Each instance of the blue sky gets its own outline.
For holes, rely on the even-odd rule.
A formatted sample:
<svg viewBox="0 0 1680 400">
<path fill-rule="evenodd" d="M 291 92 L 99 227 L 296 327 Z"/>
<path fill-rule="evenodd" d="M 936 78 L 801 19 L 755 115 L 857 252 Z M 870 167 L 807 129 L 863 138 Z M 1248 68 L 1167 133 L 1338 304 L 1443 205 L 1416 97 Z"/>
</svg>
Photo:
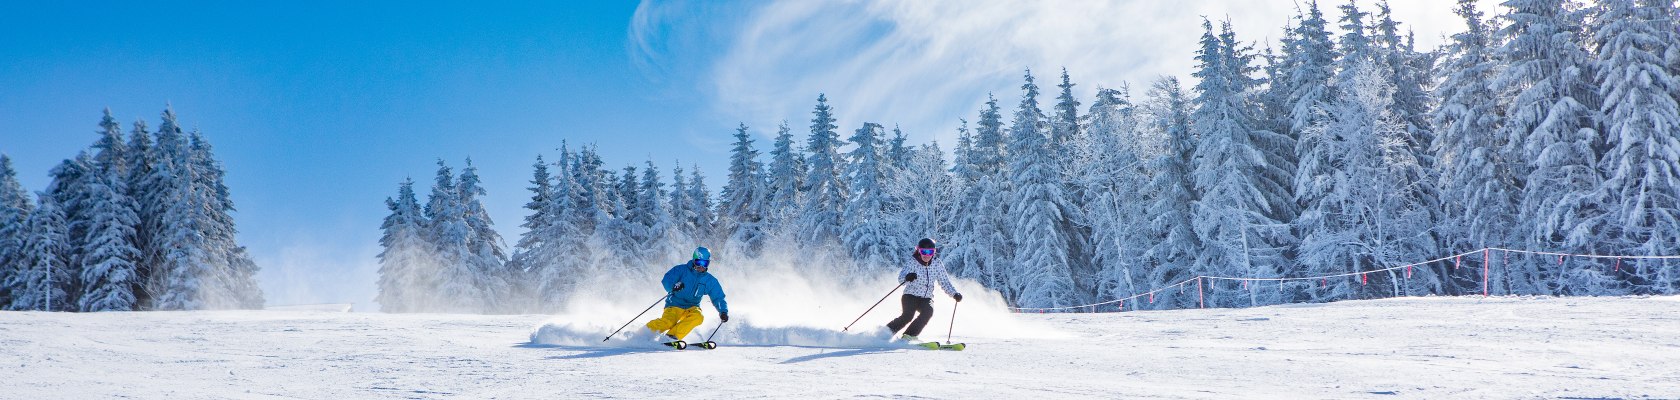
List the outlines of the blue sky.
<svg viewBox="0 0 1680 400">
<path fill-rule="evenodd" d="M 259 278 L 272 304 L 370 301 L 374 292 L 378 229 L 383 203 L 405 176 L 428 186 L 438 157 L 458 168 L 471 156 L 490 192 L 486 203 L 508 241 L 517 239 L 532 161 L 567 142 L 597 144 L 611 167 L 652 160 L 668 174 L 674 164 L 699 165 L 717 191 L 726 173 L 727 143 L 736 123 L 744 122 L 766 139 L 784 119 L 802 136 L 817 92 L 827 92 L 847 133 L 865 121 L 902 126 L 916 143 L 939 140 L 948 150 L 959 118 L 970 118 L 991 91 L 1006 105 L 1015 104 L 1022 68 L 1032 68 L 1046 87 L 1064 65 L 1073 73 L 1079 97 L 1087 100 L 1096 88 L 1130 84 L 1138 94 L 1158 75 L 1187 76 L 1201 17 L 1231 18 L 1243 40 L 1272 40 L 1294 10 L 1291 1 L 990 2 L 930 0 L 926 1 L 648 2 L 277 2 L 26 2 L 8 5 L 0 17 L 0 151 L 11 156 L 26 188 L 41 190 L 51 166 L 93 142 L 101 108 L 110 107 L 125 125 L 141 117 L 155 127 L 164 104 L 172 104 L 185 126 L 203 129 L 227 167 L 242 239 L 264 269 Z M 1395 2 L 1396 12 L 1428 48 L 1459 28 L 1447 0 Z"/>
</svg>

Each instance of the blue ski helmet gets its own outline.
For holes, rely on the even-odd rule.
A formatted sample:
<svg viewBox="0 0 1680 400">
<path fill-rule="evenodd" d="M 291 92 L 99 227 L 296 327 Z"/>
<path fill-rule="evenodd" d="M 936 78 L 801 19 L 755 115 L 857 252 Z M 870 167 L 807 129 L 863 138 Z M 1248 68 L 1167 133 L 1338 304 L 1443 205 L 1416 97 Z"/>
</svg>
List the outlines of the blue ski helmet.
<svg viewBox="0 0 1680 400">
<path fill-rule="evenodd" d="M 711 257 L 711 253 L 709 249 L 703 246 L 701 247 L 697 247 L 692 254 L 692 260 L 704 260 L 709 261 Z"/>
</svg>

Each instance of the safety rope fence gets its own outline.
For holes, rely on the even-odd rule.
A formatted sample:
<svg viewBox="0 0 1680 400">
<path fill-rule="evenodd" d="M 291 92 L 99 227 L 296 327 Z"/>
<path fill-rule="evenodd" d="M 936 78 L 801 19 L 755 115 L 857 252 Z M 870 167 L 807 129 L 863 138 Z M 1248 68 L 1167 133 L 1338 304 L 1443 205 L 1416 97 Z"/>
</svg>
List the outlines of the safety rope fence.
<svg viewBox="0 0 1680 400">
<path fill-rule="evenodd" d="M 1369 274 L 1394 272 L 1403 270 L 1404 278 L 1411 279 L 1415 268 L 1452 260 L 1454 271 L 1461 267 L 1465 256 L 1481 256 L 1481 296 L 1486 297 L 1490 296 L 1493 254 L 1499 252 L 1506 268 L 1510 265 L 1510 254 L 1556 257 L 1561 268 L 1570 258 L 1603 259 L 1613 259 L 1612 273 L 1622 273 L 1624 260 L 1680 260 L 1680 256 L 1641 256 L 1580 254 L 1487 247 L 1425 261 L 1385 268 L 1353 272 L 1301 277 L 1240 277 L 1199 275 L 1145 292 L 1102 302 L 1072 306 L 1050 307 L 1009 307 L 1013 313 L 1074 313 L 1117 312 L 1145 309 L 1154 304 L 1158 294 L 1175 291 L 1183 295 L 1192 285 L 1197 292 L 1197 308 L 1207 308 L 1207 291 L 1212 281 L 1230 281 L 1241 282 L 1244 290 L 1248 290 L 1251 282 L 1277 282 L 1281 292 L 1283 282 L 1300 281 L 1320 281 L 1327 286 L 1330 279 L 1358 277 L 1362 286 L 1370 283 Z"/>
</svg>

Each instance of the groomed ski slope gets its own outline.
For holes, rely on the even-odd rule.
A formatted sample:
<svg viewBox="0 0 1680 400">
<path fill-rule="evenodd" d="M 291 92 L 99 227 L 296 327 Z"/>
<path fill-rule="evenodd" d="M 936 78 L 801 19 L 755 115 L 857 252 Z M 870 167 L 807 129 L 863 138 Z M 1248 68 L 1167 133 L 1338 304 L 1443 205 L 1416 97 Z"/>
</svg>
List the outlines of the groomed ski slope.
<svg viewBox="0 0 1680 400">
<path fill-rule="evenodd" d="M 1680 297 L 1639 298 L 1416 298 L 1238 309 L 1048 315 L 976 314 L 973 319 L 958 318 L 958 339 L 971 345 L 963 352 L 897 349 L 865 334 L 836 334 L 833 329 L 754 327 L 750 321 L 733 321 L 717 339 L 726 346 L 715 350 L 670 350 L 627 339 L 595 344 L 604 333 L 569 331 L 575 322 L 551 321 L 552 316 L 401 315 L 280 311 L 111 313 L 0 312 L 0 397 L 14 399 L 167 398 L 173 399 L 268 398 L 823 398 L 865 396 L 933 398 L 1291 398 L 1680 398 Z M 943 337 L 950 308 L 946 300 L 924 337 Z"/>
</svg>

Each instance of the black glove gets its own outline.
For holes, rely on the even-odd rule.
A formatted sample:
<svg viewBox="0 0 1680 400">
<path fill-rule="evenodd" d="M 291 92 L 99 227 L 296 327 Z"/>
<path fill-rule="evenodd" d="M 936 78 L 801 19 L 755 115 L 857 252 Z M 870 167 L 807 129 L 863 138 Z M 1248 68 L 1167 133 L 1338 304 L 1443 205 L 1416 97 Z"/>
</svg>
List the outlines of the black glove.
<svg viewBox="0 0 1680 400">
<path fill-rule="evenodd" d="M 960 302 L 961 302 L 963 298 L 962 294 L 958 293 L 957 294 L 953 294 L 952 297 L 955 301 Z"/>
<path fill-rule="evenodd" d="M 917 278 L 917 274 L 915 273 L 909 273 L 905 275 L 905 282 L 912 282 L 916 280 Z"/>
<path fill-rule="evenodd" d="M 729 316 L 727 312 L 721 312 L 720 315 L 721 322 L 726 322 L 729 320 Z"/>
<path fill-rule="evenodd" d="M 671 288 L 671 292 L 675 292 L 681 290 L 684 286 L 682 282 L 678 282 Z"/>
</svg>

